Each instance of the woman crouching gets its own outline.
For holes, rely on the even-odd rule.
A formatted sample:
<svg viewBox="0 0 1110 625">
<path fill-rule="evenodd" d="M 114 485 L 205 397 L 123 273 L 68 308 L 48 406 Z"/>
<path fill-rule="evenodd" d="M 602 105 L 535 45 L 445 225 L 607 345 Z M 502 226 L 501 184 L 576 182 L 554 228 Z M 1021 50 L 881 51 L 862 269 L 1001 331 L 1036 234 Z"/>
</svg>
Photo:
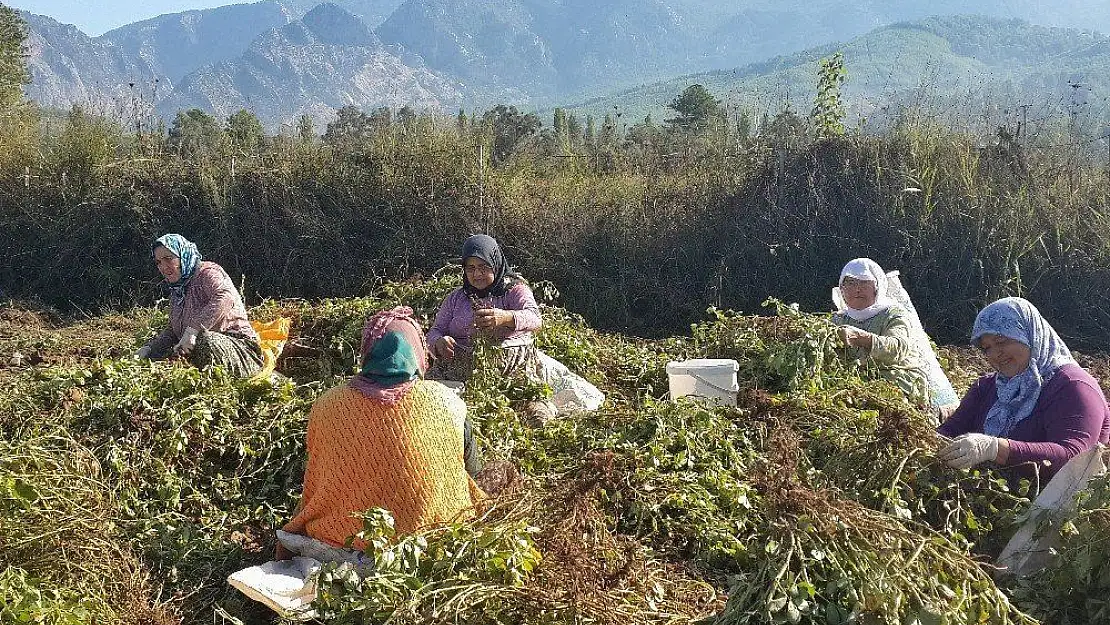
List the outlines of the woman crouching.
<svg viewBox="0 0 1110 625">
<path fill-rule="evenodd" d="M 135 357 L 158 360 L 181 356 L 196 367 L 221 366 L 234 376 L 249 377 L 259 372 L 264 364 L 258 336 L 248 320 L 244 303 L 232 280 L 220 265 L 203 260 L 195 244 L 176 234 L 167 234 L 152 243 L 152 255 L 170 295 L 169 326 L 139 350 Z"/>
</svg>

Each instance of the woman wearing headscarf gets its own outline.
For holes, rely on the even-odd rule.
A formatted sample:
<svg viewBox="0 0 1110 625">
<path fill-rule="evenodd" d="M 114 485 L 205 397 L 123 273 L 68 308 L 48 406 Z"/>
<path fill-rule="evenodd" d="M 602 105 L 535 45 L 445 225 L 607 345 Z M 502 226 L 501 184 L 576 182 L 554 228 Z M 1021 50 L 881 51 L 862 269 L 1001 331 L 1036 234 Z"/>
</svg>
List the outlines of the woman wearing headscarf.
<svg viewBox="0 0 1110 625">
<path fill-rule="evenodd" d="M 1072 458 L 1097 444 L 1110 441 L 1110 416 L 1104 395 L 1097 381 L 1075 361 L 1066 345 L 1032 303 L 1022 298 L 1010 297 L 993 302 L 979 313 L 973 326 L 971 343 L 982 351 L 995 372 L 982 377 L 971 387 L 954 413 L 938 430 L 940 434 L 956 438 L 938 454 L 940 459 L 953 468 L 968 468 L 987 462 L 1008 466 L 1036 463 L 1045 477 L 1051 477 Z"/>
<path fill-rule="evenodd" d="M 135 356 L 155 360 L 178 356 L 199 367 L 220 365 L 237 377 L 249 377 L 259 372 L 264 364 L 258 336 L 248 320 L 244 303 L 232 280 L 221 266 L 203 259 L 195 244 L 177 234 L 166 234 L 152 243 L 152 255 L 170 295 L 169 326 L 139 350 Z"/>
<path fill-rule="evenodd" d="M 833 322 L 840 326 L 840 335 L 850 356 L 863 363 L 875 366 L 881 376 L 893 382 L 909 397 L 928 401 L 928 387 L 923 364 L 913 344 L 911 329 L 904 310 L 886 296 L 887 280 L 885 272 L 876 262 L 868 258 L 858 258 L 847 262 L 840 275 L 839 285 L 843 300 L 843 307 L 831 317 Z"/>
<path fill-rule="evenodd" d="M 323 558 L 318 554 L 345 547 L 347 540 L 361 530 L 361 522 L 351 514 L 378 507 L 392 512 L 397 533 L 411 533 L 423 527 L 470 517 L 476 501 L 484 496 L 464 468 L 463 422 L 466 408 L 461 399 L 443 385 L 421 380 L 428 364 L 423 332 L 406 306 L 374 314 L 365 324 L 361 348 L 362 364 L 355 378 L 326 392 L 314 403 L 309 417 L 307 437 L 307 460 L 302 497 L 294 516 L 279 533 L 279 558 L 296 554 L 331 560 L 337 551 Z M 365 546 L 355 540 L 353 547 L 359 551 Z"/>
<path fill-rule="evenodd" d="M 452 291 L 440 306 L 428 337 L 431 351 L 437 362 L 432 377 L 455 381 L 467 381 L 474 370 L 473 339 L 479 331 L 492 338 L 502 352 L 502 372 L 507 375 L 520 370 L 532 374 L 538 365 L 532 333 L 542 325 L 540 310 L 531 290 L 520 275 L 511 268 L 496 240 L 489 236 L 480 234 L 469 237 L 464 243 L 461 258 L 463 265 L 463 286 Z"/>
</svg>

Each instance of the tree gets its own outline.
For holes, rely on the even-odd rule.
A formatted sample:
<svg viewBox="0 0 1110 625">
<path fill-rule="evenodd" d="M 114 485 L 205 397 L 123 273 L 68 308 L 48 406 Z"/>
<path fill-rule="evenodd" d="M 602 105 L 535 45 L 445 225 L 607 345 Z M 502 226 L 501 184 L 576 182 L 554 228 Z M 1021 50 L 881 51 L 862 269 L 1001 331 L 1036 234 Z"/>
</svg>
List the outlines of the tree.
<svg viewBox="0 0 1110 625">
<path fill-rule="evenodd" d="M 312 141 L 316 137 L 314 120 L 310 114 L 302 114 L 297 121 L 297 133 L 302 142 L 307 142 Z"/>
<path fill-rule="evenodd" d="M 542 127 L 542 123 L 537 116 L 531 113 L 522 115 L 515 106 L 498 105 L 493 109 L 487 110 L 483 116 L 484 123 L 493 131 L 493 148 L 491 156 L 491 160 L 494 165 L 498 165 L 506 161 L 514 151 L 524 140 L 533 135 Z"/>
<path fill-rule="evenodd" d="M 761 134 L 773 145 L 781 147 L 786 146 L 795 146 L 801 144 L 806 134 L 806 127 L 805 120 L 792 110 L 788 101 L 782 110 L 771 119 L 764 118 L 764 126 L 761 130 Z"/>
<path fill-rule="evenodd" d="M 241 109 L 227 118 L 226 131 L 230 146 L 237 151 L 247 154 L 255 154 L 262 145 L 265 134 L 262 124 L 255 114 L 245 109 Z"/>
<path fill-rule="evenodd" d="M 26 26 L 18 14 L 12 8 L 0 3 L 0 108 L 8 108 L 22 101 L 23 97 L 22 86 L 30 81 L 24 46 L 26 38 Z"/>
<path fill-rule="evenodd" d="M 566 118 L 566 125 L 568 135 L 571 145 L 578 145 L 582 143 L 584 131 L 582 125 L 577 116 L 573 114 L 569 114 Z"/>
<path fill-rule="evenodd" d="M 465 109 L 460 108 L 458 114 L 456 118 L 456 129 L 460 135 L 467 133 L 468 123 L 468 119 L 464 110 Z"/>
<path fill-rule="evenodd" d="M 361 111 L 357 106 L 348 105 L 339 109 L 335 120 L 327 124 L 323 137 L 324 141 L 332 145 L 349 147 L 366 140 L 371 136 L 373 126 L 371 118 Z"/>
<path fill-rule="evenodd" d="M 177 114 L 171 126 L 169 133 L 169 143 L 183 155 L 194 156 L 209 155 L 219 147 L 223 134 L 216 118 L 200 109 L 194 108 Z"/>
<path fill-rule="evenodd" d="M 695 84 L 688 87 L 667 106 L 679 114 L 674 118 L 666 120 L 666 123 L 684 131 L 701 131 L 706 129 L 717 119 L 721 116 L 721 104 L 703 85 Z"/>
<path fill-rule="evenodd" d="M 847 77 L 843 56 L 839 51 L 831 57 L 822 60 L 819 65 L 817 91 L 813 109 L 810 118 L 818 139 L 823 139 L 842 136 L 845 131 L 843 123 L 845 115 L 845 107 L 842 97 L 841 87 Z"/>
<path fill-rule="evenodd" d="M 742 142 L 746 141 L 750 138 L 752 126 L 751 116 L 745 111 L 740 114 L 736 121 L 735 128 L 738 141 Z"/>
<path fill-rule="evenodd" d="M 401 126 L 404 131 L 410 131 L 415 129 L 417 116 L 414 110 L 410 106 L 406 105 L 397 111 L 396 118 L 396 122 Z"/>
<path fill-rule="evenodd" d="M 369 123 L 372 129 L 377 132 L 384 132 L 389 130 L 393 123 L 393 117 L 392 110 L 387 106 L 382 106 L 374 109 L 369 116 Z"/>
<path fill-rule="evenodd" d="M 598 137 L 597 142 L 599 148 L 612 148 L 616 146 L 617 138 L 617 129 L 615 121 L 611 114 L 606 114 L 603 121 Z"/>
</svg>

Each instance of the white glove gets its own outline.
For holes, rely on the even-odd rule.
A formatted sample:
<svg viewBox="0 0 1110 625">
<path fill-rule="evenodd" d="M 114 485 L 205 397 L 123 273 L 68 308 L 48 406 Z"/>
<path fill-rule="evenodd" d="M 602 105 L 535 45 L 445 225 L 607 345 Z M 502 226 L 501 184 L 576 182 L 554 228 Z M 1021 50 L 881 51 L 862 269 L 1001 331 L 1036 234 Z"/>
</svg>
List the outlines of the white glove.
<svg viewBox="0 0 1110 625">
<path fill-rule="evenodd" d="M 998 455 L 999 438 L 979 433 L 968 433 L 955 438 L 949 445 L 939 451 L 938 458 L 950 467 L 957 469 L 967 469 L 988 461 L 995 461 Z"/>
<path fill-rule="evenodd" d="M 145 359 L 149 359 L 150 349 L 150 345 L 145 345 L 135 352 L 132 357 L 137 360 Z"/>
<path fill-rule="evenodd" d="M 175 354 L 183 356 L 187 355 L 192 351 L 196 344 L 196 338 L 199 331 L 188 326 L 183 332 L 179 342 L 175 345 L 174 350 Z"/>
</svg>

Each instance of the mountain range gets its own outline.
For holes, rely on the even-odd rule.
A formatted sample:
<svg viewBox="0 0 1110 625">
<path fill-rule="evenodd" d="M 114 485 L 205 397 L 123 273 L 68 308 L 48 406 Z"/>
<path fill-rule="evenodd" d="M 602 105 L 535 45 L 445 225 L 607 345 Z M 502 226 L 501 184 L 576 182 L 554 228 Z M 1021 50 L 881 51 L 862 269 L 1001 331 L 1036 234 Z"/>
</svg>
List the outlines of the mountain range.
<svg viewBox="0 0 1110 625">
<path fill-rule="evenodd" d="M 805 115 L 816 95 L 818 61 L 840 51 L 848 76 L 842 92 L 853 118 L 884 117 L 890 108 L 896 115 L 899 104 L 924 104 L 934 111 L 949 110 L 951 117 L 981 117 L 994 109 L 1015 114 L 1024 106 L 1026 120 L 1077 114 L 1106 118 L 1110 114 L 1110 37 L 1091 31 L 1038 26 L 1014 19 L 959 17 L 934 17 L 882 27 L 846 42 L 822 46 L 738 68 L 685 75 L 637 87 L 564 108 L 571 113 L 600 116 L 618 113 L 628 125 L 650 116 L 657 121 L 675 113 L 665 106 L 690 84 L 703 84 L 728 107 L 755 112 L 776 112 L 787 107 Z"/>
<path fill-rule="evenodd" d="M 408 106 L 443 109 L 487 107 L 504 101 L 533 111 L 578 100 L 584 110 L 606 110 L 614 105 L 638 113 L 657 110 L 692 80 L 707 83 L 719 93 L 741 93 L 747 105 L 811 89 L 815 59 L 843 46 L 852 78 L 848 88 L 853 104 L 873 107 L 885 94 L 902 92 L 922 80 L 922 71 L 946 71 L 951 62 L 966 70 L 968 79 L 1004 77 L 1016 89 L 1057 84 L 1060 74 L 1084 77 L 1092 68 L 1080 47 L 1086 36 L 1097 48 L 1102 35 L 1053 27 L 1073 27 L 1110 32 L 1110 4 L 1101 0 L 1060 0 L 1049 7 L 1041 0 L 748 0 L 340 0 L 317 6 L 313 0 L 280 0 L 170 14 L 124 26 L 94 38 L 50 18 L 23 13 L 29 27 L 30 97 L 44 106 L 66 108 L 74 104 L 124 116 L 137 108 L 167 116 L 194 106 L 224 115 L 244 107 L 254 110 L 272 130 L 306 112 L 325 123 L 339 106 Z M 1048 66 L 1007 64 L 1005 56 L 1036 60 L 1038 46 L 1057 51 Z M 959 13 L 986 17 L 934 18 Z"/>
</svg>

